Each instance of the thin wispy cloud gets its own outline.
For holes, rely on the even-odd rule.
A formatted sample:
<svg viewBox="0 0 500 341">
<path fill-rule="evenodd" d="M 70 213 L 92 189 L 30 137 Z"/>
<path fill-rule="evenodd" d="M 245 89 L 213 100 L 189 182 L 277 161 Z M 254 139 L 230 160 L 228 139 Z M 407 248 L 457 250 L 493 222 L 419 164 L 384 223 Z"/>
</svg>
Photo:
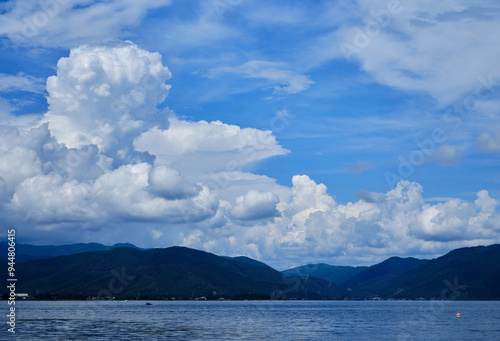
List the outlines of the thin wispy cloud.
<svg viewBox="0 0 500 341">
<path fill-rule="evenodd" d="M 18 73 L 17 75 L 0 74 L 0 92 L 4 92 L 23 91 L 37 93 L 43 93 L 45 89 L 45 83 L 43 79 L 33 77 L 22 73 Z"/>
<path fill-rule="evenodd" d="M 306 75 L 299 74 L 289 69 L 286 64 L 282 63 L 264 61 L 252 60 L 235 67 L 224 66 L 208 70 L 208 77 L 216 78 L 218 75 L 231 74 L 240 75 L 247 78 L 262 79 L 278 93 L 294 94 L 308 89 L 314 82 L 309 79 Z"/>
<path fill-rule="evenodd" d="M 172 0 L 150 0 L 138 2 L 132 1 L 110 1 L 106 2 L 73 0 L 67 1 L 52 1 L 46 2 L 34 0 L 19 2 L 10 2 L 4 5 L 6 11 L 1 15 L 0 34 L 6 36 L 16 44 L 46 47 L 60 47 L 71 48 L 85 42 L 105 41 L 118 39 L 122 37 L 122 28 L 126 29 L 138 24 L 149 10 L 169 5 Z"/>
<path fill-rule="evenodd" d="M 371 161 L 357 161 L 357 162 L 349 166 L 345 169 L 349 172 L 357 174 L 361 174 L 366 171 L 373 170 L 374 170 L 374 168 Z"/>
</svg>

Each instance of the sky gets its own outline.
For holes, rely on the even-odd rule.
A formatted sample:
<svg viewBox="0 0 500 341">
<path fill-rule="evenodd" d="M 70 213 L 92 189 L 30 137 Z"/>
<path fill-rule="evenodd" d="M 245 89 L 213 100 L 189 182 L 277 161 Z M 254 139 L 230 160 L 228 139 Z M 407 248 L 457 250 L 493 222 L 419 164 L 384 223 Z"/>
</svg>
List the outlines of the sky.
<svg viewBox="0 0 500 341">
<path fill-rule="evenodd" d="M 304 264 L 371 265 L 392 256 L 432 258 L 461 247 L 500 243 L 500 39 L 500 4 L 495 1 L 418 1 L 388 0 L 378 1 L 184 0 L 100 0 L 0 1 L 0 219 L 2 231 L 15 226 L 19 244 L 51 245 L 91 242 L 107 244 L 126 242 L 145 248 L 181 245 L 227 256 L 245 255 L 262 261 L 280 270 Z"/>
</svg>

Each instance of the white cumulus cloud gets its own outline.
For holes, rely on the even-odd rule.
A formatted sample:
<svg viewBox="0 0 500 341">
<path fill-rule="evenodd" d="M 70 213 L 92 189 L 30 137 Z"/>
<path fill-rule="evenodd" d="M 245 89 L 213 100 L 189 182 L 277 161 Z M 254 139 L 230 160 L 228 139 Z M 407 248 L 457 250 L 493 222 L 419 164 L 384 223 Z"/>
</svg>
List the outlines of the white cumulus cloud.
<svg viewBox="0 0 500 341">
<path fill-rule="evenodd" d="M 214 121 L 190 121 L 182 119 L 167 109 L 159 112 L 157 105 L 163 102 L 168 94 L 170 71 L 162 63 L 161 54 L 146 51 L 129 42 L 99 45 L 86 45 L 75 48 L 57 64 L 57 74 L 47 80 L 49 111 L 29 129 L 15 125 L 18 121 L 10 112 L 3 112 L 0 139 L 0 214 L 6 224 L 18 227 L 31 242 L 73 240 L 106 242 L 112 237 L 144 246 L 165 246 L 180 244 L 228 255 L 246 255 L 258 258 L 278 267 L 313 262 L 345 263 L 349 261 L 372 264 L 392 255 L 433 256 L 457 247 L 500 242 L 500 220 L 497 201 L 486 191 L 478 192 L 476 201 L 449 199 L 431 205 L 424 199 L 422 185 L 404 180 L 387 193 L 359 192 L 357 202 L 339 203 L 334 198 L 335 188 L 330 189 L 306 175 L 294 175 L 288 187 L 269 177 L 252 173 L 250 167 L 256 162 L 287 153 L 271 132 Z M 290 92 L 304 90 L 307 82 L 297 74 L 288 73 L 283 65 L 256 63 L 240 70 L 244 76 L 261 78 Z M 459 159 L 459 150 L 449 144 L 436 148 L 435 159 L 451 165 Z M 481 148 L 494 152 L 494 133 L 490 133 Z M 359 163 L 354 170 L 362 170 L 370 165 Z"/>
<path fill-rule="evenodd" d="M 279 146 L 271 131 L 264 131 L 252 128 L 240 128 L 239 126 L 226 124 L 219 121 L 208 122 L 204 121 L 192 122 L 180 120 L 174 116 L 170 116 L 168 129 L 161 129 L 155 127 L 141 134 L 134 142 L 135 147 L 138 151 L 147 152 L 156 156 L 158 163 L 177 166 L 187 171 L 201 170 L 203 172 L 227 170 L 229 171 L 240 170 L 246 165 L 274 156 L 285 155 L 288 151 Z"/>
<path fill-rule="evenodd" d="M 271 192 L 259 192 L 254 190 L 250 190 L 243 196 L 238 197 L 236 200 L 236 206 L 232 209 L 231 214 L 234 218 L 244 220 L 253 220 L 271 217 L 279 214 L 276 207 L 279 201 L 278 196 Z"/>
<path fill-rule="evenodd" d="M 211 230 L 196 230 L 196 239 L 191 238 L 188 245 L 213 251 L 234 254 L 244 253 L 264 259 L 280 269 L 298 264 L 325 262 L 338 264 L 351 262 L 372 264 L 393 255 L 408 255 L 433 256 L 462 245 L 475 245 L 499 242 L 497 201 L 489 196 L 488 191 L 481 191 L 477 194 L 478 199 L 473 203 L 458 199 L 453 199 L 433 205 L 427 204 L 422 194 L 424 189 L 418 184 L 407 181 L 399 182 L 396 188 L 385 193 L 364 193 L 359 201 L 345 204 L 336 203 L 323 184 L 318 184 L 305 175 L 293 177 L 292 195 L 287 202 L 280 202 L 277 206 L 279 214 L 271 220 L 256 222 L 251 226 L 239 225 L 234 221 L 230 232 L 222 228 Z M 245 198 L 240 198 L 239 203 L 243 202 Z"/>
<path fill-rule="evenodd" d="M 220 122 L 190 122 L 180 119 L 168 109 L 159 112 L 157 106 L 167 97 L 170 86 L 164 83 L 171 77 L 169 69 L 163 65 L 161 54 L 144 50 L 130 42 L 100 45 L 85 45 L 72 49 L 69 56 L 58 60 L 57 74 L 47 79 L 49 111 L 37 120 L 22 120 L 8 112 L 3 112 L 0 139 L 0 213 L 6 222 L 20 227 L 28 234 L 44 239 L 43 231 L 58 231 L 61 239 L 89 238 L 100 241 L 101 236 L 93 233 L 99 230 L 102 236 L 139 234 L 147 225 L 148 233 L 142 234 L 146 244 L 173 237 L 173 226 L 181 233 L 195 225 L 201 228 L 226 227 L 230 218 L 231 202 L 242 196 L 240 205 L 233 210 L 240 221 L 277 216 L 278 194 L 268 192 L 277 189 L 285 199 L 285 190 L 272 179 L 242 171 L 243 167 L 267 158 L 288 153 L 277 142 L 271 132 L 231 125 Z M 20 76 L 14 79 L 4 77 L 5 88 L 28 89 L 30 78 Z M 214 185 L 213 178 L 226 170 L 232 176 L 224 185 Z M 254 186 L 269 189 L 256 194 L 250 191 Z M 31 128 L 23 127 L 31 121 Z"/>
<path fill-rule="evenodd" d="M 44 121 L 49 123 L 49 128 L 58 141 L 70 147 L 80 147 L 87 144 L 96 144 L 103 152 L 116 153 L 125 146 L 121 145 L 128 134 L 146 129 L 144 120 L 153 118 L 157 111 L 156 106 L 166 98 L 170 86 L 164 83 L 171 77 L 170 71 L 161 64 L 161 55 L 143 50 L 131 43 L 119 43 L 106 46 L 83 46 L 71 50 L 69 57 L 60 59 L 58 63 L 57 75 L 48 78 L 47 84 L 49 111 L 45 116 Z"/>
</svg>

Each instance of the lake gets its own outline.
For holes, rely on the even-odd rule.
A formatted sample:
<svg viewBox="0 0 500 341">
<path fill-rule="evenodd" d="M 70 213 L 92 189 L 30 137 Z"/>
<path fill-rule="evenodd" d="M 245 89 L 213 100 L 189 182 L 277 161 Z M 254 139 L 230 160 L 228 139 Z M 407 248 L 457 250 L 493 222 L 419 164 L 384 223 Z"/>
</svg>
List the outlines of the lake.
<svg viewBox="0 0 500 341">
<path fill-rule="evenodd" d="M 442 301 L 151 301 L 152 305 L 145 305 L 145 301 L 16 301 L 16 335 L 10 334 L 4 321 L 4 340 L 174 340 L 465 340 L 500 340 L 500 302 Z M 2 304 L 2 312 L 8 313 L 5 300 Z M 457 311 L 461 314 L 461 318 L 456 318 Z"/>
</svg>

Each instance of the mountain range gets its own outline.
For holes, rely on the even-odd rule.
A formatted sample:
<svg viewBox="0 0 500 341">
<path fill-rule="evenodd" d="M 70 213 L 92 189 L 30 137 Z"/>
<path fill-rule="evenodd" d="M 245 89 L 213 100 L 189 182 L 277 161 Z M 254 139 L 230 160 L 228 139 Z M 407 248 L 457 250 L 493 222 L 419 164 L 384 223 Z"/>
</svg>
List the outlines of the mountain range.
<svg viewBox="0 0 500 341">
<path fill-rule="evenodd" d="M 96 251 L 21 262 L 16 266 L 17 284 L 17 292 L 47 294 L 60 297 L 93 297 L 106 298 L 111 297 L 134 298 L 192 298 L 201 296 L 218 298 L 231 297 L 250 298 L 254 297 L 265 298 L 341 298 L 344 292 L 335 284 L 319 278 L 311 277 L 287 277 L 263 263 L 244 257 L 229 258 L 217 256 L 213 254 L 183 247 L 173 247 L 162 249 L 140 250 L 129 247 L 120 247 L 105 251 Z"/>
<path fill-rule="evenodd" d="M 392 257 L 380 263 L 367 267 L 336 266 L 325 264 L 311 264 L 279 272 L 265 264 L 247 257 L 222 257 L 207 252 L 181 247 L 173 247 L 161 249 L 140 249 L 130 244 L 107 246 L 95 243 L 60 246 L 17 245 L 18 253 L 16 257 L 17 292 L 37 294 L 41 297 L 76 298 L 99 297 L 163 299 L 170 298 L 193 298 L 197 297 L 251 299 L 363 299 L 375 297 L 389 299 L 425 299 L 500 300 L 500 244 L 457 249 L 433 260 Z M 6 268 L 4 257 L 0 265 Z M 5 288 L 0 293 L 7 293 Z"/>
<path fill-rule="evenodd" d="M 331 279 L 342 288 L 347 298 L 357 299 L 374 297 L 398 299 L 415 299 L 419 298 L 432 299 L 491 300 L 500 300 L 500 244 L 456 249 L 443 256 L 430 260 L 423 260 L 411 258 L 392 257 L 382 262 L 363 269 L 351 267 L 350 271 L 354 271 L 353 275 L 347 278 L 342 276 L 335 279 L 340 268 L 333 266 L 309 265 L 284 271 L 282 272 L 287 275 L 293 274 L 314 275 L 324 279 Z"/>
</svg>

